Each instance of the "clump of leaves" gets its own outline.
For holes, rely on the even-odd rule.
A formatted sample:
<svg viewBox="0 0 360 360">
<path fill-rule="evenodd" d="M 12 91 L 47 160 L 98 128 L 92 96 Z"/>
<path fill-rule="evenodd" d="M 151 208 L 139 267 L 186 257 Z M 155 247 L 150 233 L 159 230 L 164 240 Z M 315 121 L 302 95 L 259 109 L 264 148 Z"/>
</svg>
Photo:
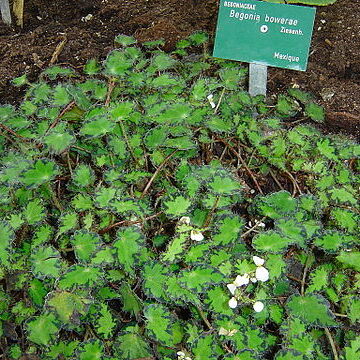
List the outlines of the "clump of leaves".
<svg viewBox="0 0 360 360">
<path fill-rule="evenodd" d="M 74 71 L 57 67 L 46 70 L 37 83 L 28 83 L 23 77 L 13 83 L 27 86 L 25 100 L 17 107 L 6 105 L 0 107 L 1 132 L 0 205 L 0 339 L 5 358 L 78 359 L 174 359 L 186 357 L 197 360 L 220 359 L 328 359 L 334 357 L 348 360 L 356 358 L 360 348 L 358 328 L 360 303 L 358 204 L 360 146 L 349 139 L 321 134 L 313 125 L 324 120 L 324 112 L 307 93 L 293 88 L 270 104 L 261 97 L 250 97 L 243 88 L 246 71 L 236 63 L 210 58 L 206 52 L 207 34 L 197 33 L 180 41 L 172 54 L 161 51 L 161 40 L 138 45 L 133 38 L 123 35 L 115 37 L 116 47 L 102 63 L 91 59 L 84 68 L 85 80 L 79 80 Z M 254 255 L 266 262 L 266 270 L 251 260 Z M 249 277 L 259 272 L 267 276 Z"/>
</svg>

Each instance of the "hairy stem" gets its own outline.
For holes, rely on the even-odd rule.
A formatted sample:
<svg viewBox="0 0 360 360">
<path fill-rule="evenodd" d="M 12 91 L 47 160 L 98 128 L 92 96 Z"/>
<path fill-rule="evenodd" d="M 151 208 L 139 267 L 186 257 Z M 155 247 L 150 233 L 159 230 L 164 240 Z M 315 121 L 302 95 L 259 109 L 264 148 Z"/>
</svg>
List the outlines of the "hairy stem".
<svg viewBox="0 0 360 360">
<path fill-rule="evenodd" d="M 154 173 L 148 182 L 140 197 L 141 198 L 143 198 L 146 194 L 151 186 L 153 182 L 159 173 L 165 165 L 170 159 L 178 150 L 175 150 L 167 156 L 159 166 Z"/>
<path fill-rule="evenodd" d="M 335 343 L 331 334 L 328 328 L 326 328 L 324 329 L 327 336 L 332 349 L 332 351 L 334 356 L 334 360 L 338 360 L 339 359 Z"/>
</svg>

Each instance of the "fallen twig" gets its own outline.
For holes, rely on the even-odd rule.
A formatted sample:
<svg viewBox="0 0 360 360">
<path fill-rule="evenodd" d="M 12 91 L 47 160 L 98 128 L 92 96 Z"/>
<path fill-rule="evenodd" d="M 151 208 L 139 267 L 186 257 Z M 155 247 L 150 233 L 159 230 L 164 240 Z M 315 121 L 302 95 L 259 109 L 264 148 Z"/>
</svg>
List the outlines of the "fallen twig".
<svg viewBox="0 0 360 360">
<path fill-rule="evenodd" d="M 98 231 L 99 234 L 103 234 L 111 230 L 112 228 L 120 226 L 127 226 L 144 223 L 144 222 L 152 219 L 157 217 L 163 213 L 163 211 L 162 211 L 143 219 L 131 221 L 129 220 L 124 220 L 113 224 L 109 226 Z"/>
<path fill-rule="evenodd" d="M 254 175 L 249 168 L 246 163 L 238 152 L 226 141 L 222 139 L 218 138 L 216 139 L 221 142 L 229 148 L 233 153 L 233 154 L 237 156 L 241 163 L 244 167 L 249 175 L 252 179 L 260 194 L 264 195 L 264 194 L 261 188 Z"/>
<path fill-rule="evenodd" d="M 141 198 L 143 198 L 146 194 L 151 186 L 156 177 L 168 161 L 178 150 L 177 149 L 167 156 L 156 170 L 148 182 L 140 197 Z"/>
<path fill-rule="evenodd" d="M 75 101 L 71 101 L 60 113 L 55 119 L 52 124 L 51 123 L 46 132 L 46 135 L 50 130 L 56 126 L 63 115 L 70 110 L 75 106 Z"/>
<path fill-rule="evenodd" d="M 56 47 L 52 55 L 51 59 L 49 63 L 49 65 L 53 65 L 58 59 L 58 57 L 62 51 L 67 41 L 67 40 L 66 36 Z"/>
</svg>

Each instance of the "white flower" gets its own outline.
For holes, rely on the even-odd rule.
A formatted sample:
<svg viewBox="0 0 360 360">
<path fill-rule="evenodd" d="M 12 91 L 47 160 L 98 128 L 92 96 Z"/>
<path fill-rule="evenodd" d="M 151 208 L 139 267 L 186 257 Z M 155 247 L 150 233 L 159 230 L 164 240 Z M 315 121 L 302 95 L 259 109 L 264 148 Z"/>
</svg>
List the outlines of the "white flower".
<svg viewBox="0 0 360 360">
<path fill-rule="evenodd" d="M 269 271 L 265 268 L 262 266 L 258 267 L 257 267 L 255 275 L 257 280 L 264 282 L 268 280 L 269 280 Z"/>
<path fill-rule="evenodd" d="M 234 295 L 235 291 L 237 287 L 234 283 L 229 283 L 231 284 L 227 284 L 227 287 L 232 295 Z"/>
<path fill-rule="evenodd" d="M 228 334 L 228 330 L 224 329 L 226 328 L 221 327 L 219 330 L 218 335 L 227 335 Z"/>
<path fill-rule="evenodd" d="M 185 353 L 181 351 L 178 351 L 177 354 L 179 356 L 185 356 Z"/>
<path fill-rule="evenodd" d="M 253 256 L 253 260 L 256 266 L 260 266 L 264 265 L 265 261 L 265 260 L 257 256 Z"/>
<path fill-rule="evenodd" d="M 261 312 L 264 308 L 264 304 L 260 301 L 256 301 L 253 305 L 253 308 L 255 312 Z"/>
<path fill-rule="evenodd" d="M 234 298 L 236 297 L 232 297 L 229 301 L 228 303 L 229 307 L 233 309 L 237 307 L 237 303 L 238 304 L 236 299 Z"/>
<path fill-rule="evenodd" d="M 190 217 L 186 216 L 184 216 L 180 218 L 179 222 L 180 224 L 184 224 L 189 225 L 190 223 Z"/>
<path fill-rule="evenodd" d="M 202 241 L 204 238 L 203 234 L 199 231 L 195 230 L 192 230 L 190 236 L 191 240 L 198 241 Z"/>
<path fill-rule="evenodd" d="M 249 276 L 246 272 L 243 276 L 239 275 L 238 275 L 233 283 L 237 287 L 244 286 L 242 285 L 247 285 L 249 282 Z"/>
<path fill-rule="evenodd" d="M 239 331 L 236 329 L 228 330 L 222 327 L 219 330 L 218 334 L 221 335 L 229 336 L 229 337 L 233 336 Z"/>
<path fill-rule="evenodd" d="M 251 279 L 250 277 L 250 281 L 253 283 L 256 283 L 257 281 L 257 279 L 253 277 Z"/>
<path fill-rule="evenodd" d="M 193 360 L 189 357 L 185 357 L 185 359 L 183 360 Z"/>
<path fill-rule="evenodd" d="M 211 94 L 207 96 L 207 98 L 212 108 L 215 108 L 216 106 L 216 105 L 213 100 L 213 95 Z"/>
</svg>

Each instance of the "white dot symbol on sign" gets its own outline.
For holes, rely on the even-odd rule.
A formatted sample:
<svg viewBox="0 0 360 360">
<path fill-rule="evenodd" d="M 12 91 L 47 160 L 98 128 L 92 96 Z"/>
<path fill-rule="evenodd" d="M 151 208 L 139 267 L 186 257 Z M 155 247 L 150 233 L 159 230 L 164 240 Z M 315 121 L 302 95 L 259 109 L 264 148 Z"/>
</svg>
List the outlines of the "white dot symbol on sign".
<svg viewBox="0 0 360 360">
<path fill-rule="evenodd" d="M 268 30 L 268 26 L 267 25 L 263 25 L 260 27 L 260 31 L 263 33 L 266 33 Z"/>
</svg>

